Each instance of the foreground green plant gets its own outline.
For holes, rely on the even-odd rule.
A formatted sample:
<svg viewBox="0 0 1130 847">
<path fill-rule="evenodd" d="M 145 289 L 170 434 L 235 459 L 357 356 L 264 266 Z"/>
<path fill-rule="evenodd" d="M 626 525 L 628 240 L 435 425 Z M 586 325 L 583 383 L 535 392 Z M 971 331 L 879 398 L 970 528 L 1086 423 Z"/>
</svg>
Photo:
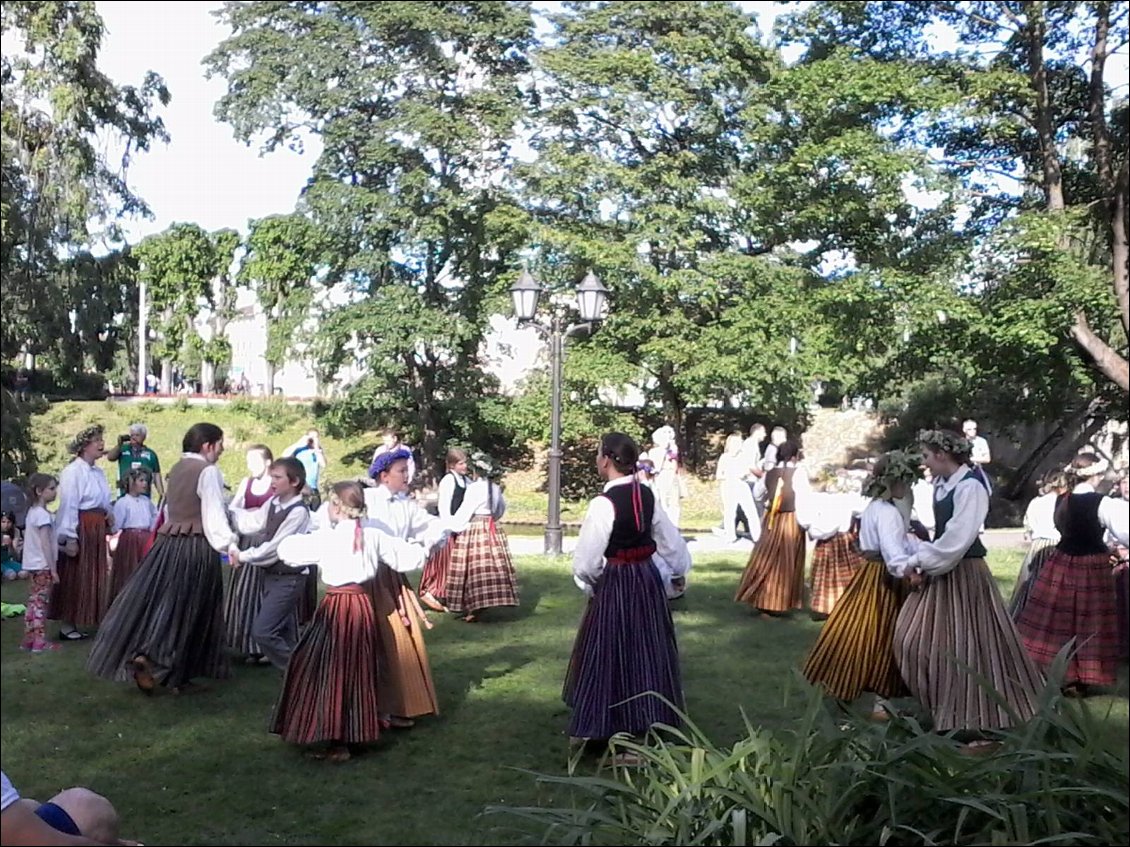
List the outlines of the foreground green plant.
<svg viewBox="0 0 1130 847">
<path fill-rule="evenodd" d="M 527 832 L 545 844 L 748 845 L 860 844 L 919 845 L 1122 844 L 1129 840 L 1126 752 L 1109 750 L 1099 718 L 1087 705 L 1064 702 L 1055 684 L 1049 684 L 1036 717 L 1024 726 L 999 734 L 1000 746 L 989 755 L 968 756 L 954 737 L 931 732 L 913 718 L 898 717 L 888 723 L 875 723 L 863 715 L 827 708 L 815 690 L 797 729 L 775 733 L 746 723 L 747 734 L 730 748 L 717 746 L 688 718 L 684 729 L 660 728 L 642 744 L 625 737 L 614 738 L 597 776 L 578 775 L 575 760 L 569 776 L 537 776 L 538 782 L 553 791 L 555 806 L 489 808 L 487 813 L 505 813 L 523 820 Z M 639 768 L 612 764 L 620 754 L 639 758 Z"/>
</svg>

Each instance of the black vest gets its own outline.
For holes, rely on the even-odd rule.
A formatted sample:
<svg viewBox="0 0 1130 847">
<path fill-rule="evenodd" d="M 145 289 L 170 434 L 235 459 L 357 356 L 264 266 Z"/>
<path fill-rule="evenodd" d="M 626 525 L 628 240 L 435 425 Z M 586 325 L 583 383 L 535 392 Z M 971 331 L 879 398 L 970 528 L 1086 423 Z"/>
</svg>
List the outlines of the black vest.
<svg viewBox="0 0 1130 847">
<path fill-rule="evenodd" d="M 1104 495 L 1096 493 L 1066 494 L 1057 499 L 1055 517 L 1055 524 L 1062 537 L 1056 547 L 1066 554 L 1074 556 L 1101 554 L 1108 551 L 1104 541 L 1104 529 L 1097 514 Z"/>
<path fill-rule="evenodd" d="M 655 504 L 655 496 L 649 487 L 632 483 L 613 486 L 601 495 L 612 503 L 615 515 L 612 531 L 604 554 L 606 558 L 614 558 L 618 552 L 648 547 L 655 548 L 651 533 Z M 637 490 L 640 496 L 641 514 L 641 526 L 637 526 L 637 522 L 633 506 L 633 490 Z"/>
<path fill-rule="evenodd" d="M 778 512 L 795 512 L 795 493 L 793 481 L 797 468 L 793 466 L 779 466 L 768 471 L 765 475 L 765 487 L 770 500 L 769 504 L 771 507 L 779 482 L 780 486 L 780 496 Z"/>
<path fill-rule="evenodd" d="M 255 544 L 260 544 L 269 539 L 273 538 L 293 508 L 308 511 L 307 507 L 299 497 L 296 501 L 281 507 L 277 500 L 271 503 L 263 532 L 256 537 Z M 280 560 L 264 568 L 264 572 L 275 575 L 290 575 L 307 573 L 307 566 L 293 567 L 286 564 Z"/>
<path fill-rule="evenodd" d="M 450 513 L 455 514 L 459 509 L 464 501 L 466 492 L 467 477 L 450 472 L 447 474 L 455 478 L 456 482 L 452 495 L 450 507 Z"/>
<path fill-rule="evenodd" d="M 935 497 L 933 504 L 933 508 L 935 520 L 935 540 L 941 537 L 949 520 L 953 517 L 956 485 L 940 500 Z M 962 559 L 985 558 L 987 552 L 980 539 L 976 538 L 968 550 L 963 554 Z M 984 485 L 981 481 L 972 476 L 967 476 L 957 485 L 968 484 Z"/>
</svg>

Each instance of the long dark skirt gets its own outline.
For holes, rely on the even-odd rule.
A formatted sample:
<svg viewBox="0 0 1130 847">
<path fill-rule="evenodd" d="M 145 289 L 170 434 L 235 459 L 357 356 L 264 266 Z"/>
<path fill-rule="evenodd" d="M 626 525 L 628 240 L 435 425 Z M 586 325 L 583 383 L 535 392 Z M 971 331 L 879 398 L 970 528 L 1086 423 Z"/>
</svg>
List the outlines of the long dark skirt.
<svg viewBox="0 0 1130 847">
<path fill-rule="evenodd" d="M 640 562 L 608 563 L 587 606 L 577 634 L 564 685 L 563 699 L 573 710 L 568 733 L 574 738 L 607 739 L 619 732 L 641 735 L 656 723 L 678 726 L 681 720 L 671 706 L 682 708 L 683 693 L 675 631 L 661 575 L 650 559 Z"/>
<path fill-rule="evenodd" d="M 232 569 L 224 604 L 225 634 L 226 646 L 238 655 L 247 656 L 262 656 L 262 650 L 253 638 L 253 625 L 260 607 L 262 592 L 264 568 L 251 565 L 246 565 Z"/>
<path fill-rule="evenodd" d="M 906 694 L 906 690 L 895 660 L 893 636 L 898 615 L 905 593 L 902 581 L 891 576 L 881 561 L 865 561 L 833 609 L 804 665 L 804 675 L 812 683 L 823 687 L 831 697 L 852 702 L 866 690 L 888 698 Z"/>
<path fill-rule="evenodd" d="M 78 537 L 79 554 L 74 557 L 61 556 L 58 567 L 59 581 L 52 593 L 50 619 L 72 623 L 79 628 L 93 628 L 100 625 L 106 613 L 109 600 L 110 576 L 106 513 L 100 510 L 88 510 L 79 512 Z"/>
<path fill-rule="evenodd" d="M 160 685 L 178 687 L 196 677 L 226 678 L 230 671 L 223 649 L 224 636 L 222 575 L 219 554 L 212 549 L 203 535 L 161 535 L 111 607 L 95 639 L 86 668 L 96 676 L 117 681 L 131 681 L 132 674 L 126 663 L 140 655 L 148 657 L 156 680 Z"/>
<path fill-rule="evenodd" d="M 299 627 L 304 626 L 312 621 L 319 604 L 319 596 L 318 587 L 319 581 L 317 568 L 312 566 L 304 577 L 303 590 L 298 603 L 297 613 Z"/>
<path fill-rule="evenodd" d="M 358 584 L 329 588 L 310 625 L 302 634 L 288 665 L 281 694 L 275 708 L 270 731 L 295 744 L 326 742 L 359 744 L 376 741 L 380 735 L 377 693 L 377 647 L 376 624 L 372 602 L 368 592 Z"/>
</svg>

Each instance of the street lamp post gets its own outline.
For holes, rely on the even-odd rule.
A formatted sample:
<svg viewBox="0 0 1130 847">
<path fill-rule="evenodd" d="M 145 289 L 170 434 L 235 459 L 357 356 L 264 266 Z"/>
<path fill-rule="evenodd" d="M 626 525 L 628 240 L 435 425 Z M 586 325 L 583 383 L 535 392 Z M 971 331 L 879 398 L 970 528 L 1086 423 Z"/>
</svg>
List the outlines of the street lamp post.
<svg viewBox="0 0 1130 847">
<path fill-rule="evenodd" d="M 594 324 L 601 317 L 608 291 L 591 270 L 584 278 L 576 290 L 578 308 L 583 322 L 564 326 L 564 316 L 560 308 L 554 307 L 549 328 L 534 322 L 539 298 L 544 289 L 527 270 L 524 270 L 511 289 L 515 313 L 520 323 L 534 327 L 548 341 L 551 367 L 551 440 L 548 459 L 548 505 L 544 547 L 546 555 L 559 555 L 562 551 L 562 535 L 560 502 L 561 482 L 561 409 L 562 375 L 565 342 L 567 338 L 591 332 Z"/>
</svg>

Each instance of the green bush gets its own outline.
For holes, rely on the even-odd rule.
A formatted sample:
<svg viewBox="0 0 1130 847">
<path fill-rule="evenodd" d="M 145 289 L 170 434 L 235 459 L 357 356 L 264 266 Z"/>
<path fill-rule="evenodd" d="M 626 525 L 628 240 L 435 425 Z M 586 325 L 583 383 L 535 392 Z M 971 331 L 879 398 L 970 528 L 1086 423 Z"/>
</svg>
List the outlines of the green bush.
<svg viewBox="0 0 1130 847">
<path fill-rule="evenodd" d="M 863 715 L 832 712 L 815 691 L 798 731 L 774 733 L 747 724 L 747 735 L 728 749 L 714 744 L 687 719 L 685 730 L 664 729 L 641 744 L 624 737 L 613 739 L 609 754 L 633 753 L 643 761 L 639 768 L 614 767 L 596 776 L 577 775 L 575 765 L 567 777 L 537 776 L 554 794 L 552 805 L 533 808 L 492 807 L 486 811 L 519 817 L 533 839 L 546 844 L 639 845 L 869 844 L 916 845 L 1126 844 L 1129 838 L 1126 752 L 1108 750 L 1100 722 L 1085 704 L 1064 703 L 1055 684 L 1048 686 L 1038 716 L 1023 727 L 1000 734 L 1001 746 L 990 755 L 966 756 L 952 737 L 930 732 L 908 717 L 878 725 Z"/>
</svg>

